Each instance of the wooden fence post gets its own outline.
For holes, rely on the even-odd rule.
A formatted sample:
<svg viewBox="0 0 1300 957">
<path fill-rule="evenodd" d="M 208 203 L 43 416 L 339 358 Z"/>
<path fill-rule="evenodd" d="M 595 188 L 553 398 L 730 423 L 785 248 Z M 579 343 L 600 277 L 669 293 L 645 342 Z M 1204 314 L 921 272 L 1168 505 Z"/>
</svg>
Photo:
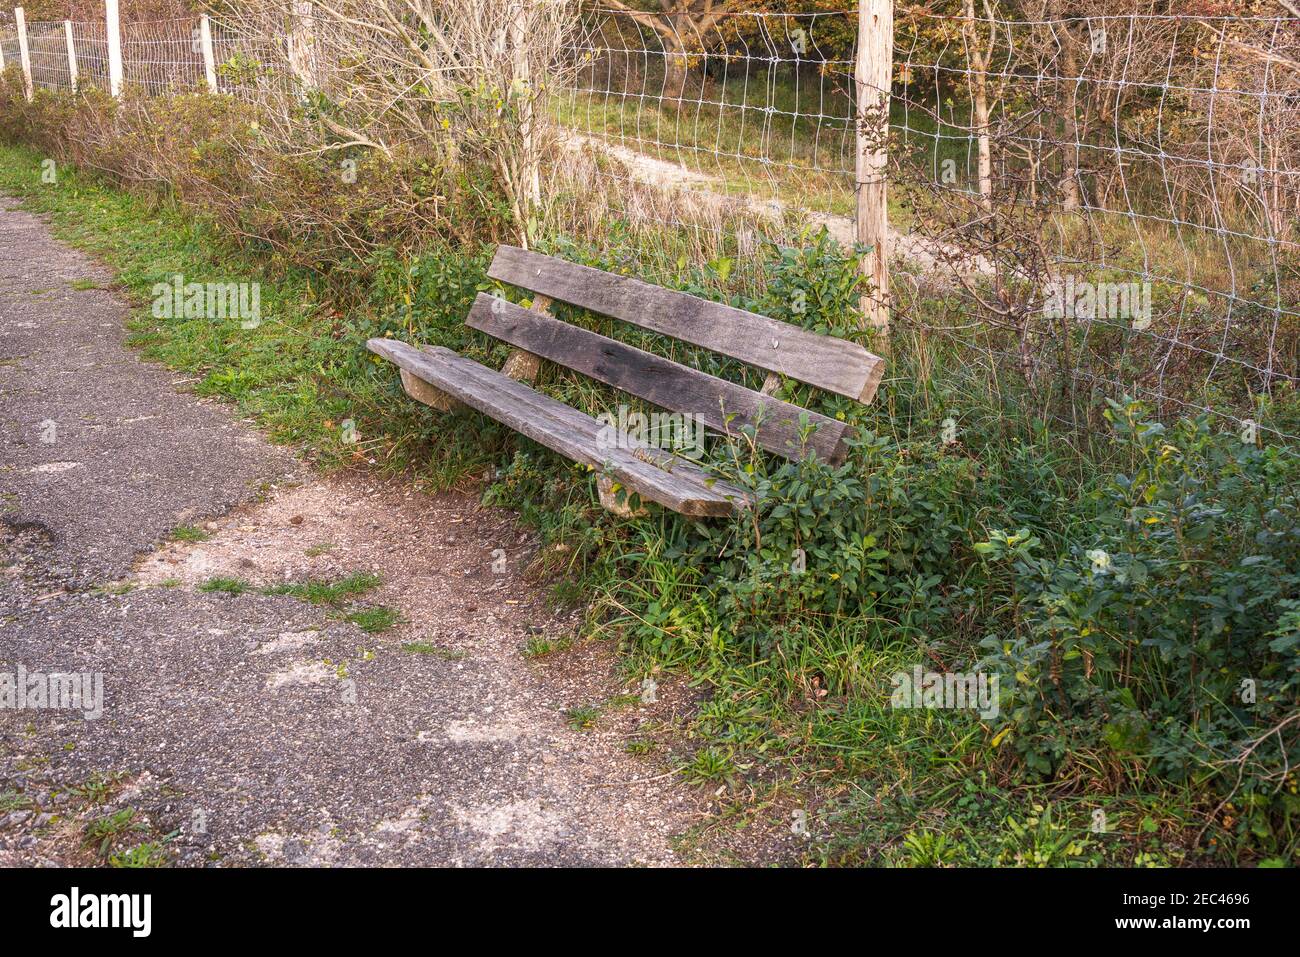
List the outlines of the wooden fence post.
<svg viewBox="0 0 1300 957">
<path fill-rule="evenodd" d="M 200 42 L 205 68 L 206 80 L 210 92 L 214 94 L 218 92 L 218 86 L 214 52 L 211 30 L 210 17 L 206 14 L 202 14 L 200 22 Z"/>
<path fill-rule="evenodd" d="M 124 79 L 120 27 L 119 0 L 105 0 L 106 36 L 107 40 L 110 93 L 116 98 L 121 95 Z"/>
<path fill-rule="evenodd" d="M 77 92 L 78 84 L 78 69 L 74 42 L 73 29 L 71 20 L 65 20 L 65 33 L 68 58 L 70 87 L 73 93 Z"/>
<path fill-rule="evenodd" d="M 314 39 L 313 6 L 310 0 L 300 0 L 293 5 L 288 40 L 288 49 L 290 68 L 293 75 L 303 89 L 310 90 L 316 88 Z"/>
<path fill-rule="evenodd" d="M 873 295 L 862 296 L 861 307 L 865 324 L 883 331 L 879 347 L 886 345 L 889 323 L 889 255 L 886 183 L 887 145 L 892 74 L 893 32 L 892 0 L 859 0 L 859 23 L 855 70 L 857 149 L 855 168 L 856 208 L 856 241 L 872 249 L 861 263 L 862 272 L 870 277 L 875 288 Z"/>
<path fill-rule="evenodd" d="M 26 99 L 31 102 L 34 95 L 32 71 L 25 17 L 24 7 L 15 7 L 14 12 L 18 36 L 20 58 L 24 79 L 24 87 Z"/>
</svg>

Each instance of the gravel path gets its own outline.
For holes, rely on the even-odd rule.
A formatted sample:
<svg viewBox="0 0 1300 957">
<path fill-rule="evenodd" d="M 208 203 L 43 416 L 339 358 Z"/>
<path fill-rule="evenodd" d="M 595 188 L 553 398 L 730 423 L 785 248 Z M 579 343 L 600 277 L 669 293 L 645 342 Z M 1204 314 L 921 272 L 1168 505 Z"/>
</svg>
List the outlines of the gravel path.
<svg viewBox="0 0 1300 957">
<path fill-rule="evenodd" d="M 694 793 L 664 777 L 660 764 L 624 753 L 626 737 L 690 704 L 684 692 L 665 687 L 654 705 L 631 702 L 607 651 L 595 650 L 537 664 L 520 653 L 528 638 L 559 640 L 573 633 L 577 620 L 553 614 L 522 572 L 534 546 L 505 515 L 460 496 L 428 496 L 360 474 L 320 478 L 233 417 L 229 409 L 182 393 L 170 372 L 142 362 L 122 344 L 126 308 L 108 289 L 109 273 L 51 238 L 43 222 L 0 197 L 0 691 L 6 675 L 72 673 L 103 676 L 103 714 L 92 720 L 76 709 L 0 708 L 0 865 L 93 863 L 140 845 L 156 844 L 171 862 L 184 865 L 527 864 L 674 864 L 673 840 L 703 816 Z M 380 575 L 379 587 L 333 607 L 265 593 L 265 585 L 336 579 L 360 572 Z M 378 605 L 396 610 L 402 621 L 382 634 L 366 633 L 345 615 Z M 603 703 L 602 717 L 590 731 L 574 730 L 563 709 Z M 202 591 L 198 586 L 219 575 L 259 586 L 240 594 Z M 86 827 L 111 818 L 118 823 L 103 851 L 84 836 Z M 206 541 L 160 544 L 181 524 L 203 527 Z"/>
</svg>

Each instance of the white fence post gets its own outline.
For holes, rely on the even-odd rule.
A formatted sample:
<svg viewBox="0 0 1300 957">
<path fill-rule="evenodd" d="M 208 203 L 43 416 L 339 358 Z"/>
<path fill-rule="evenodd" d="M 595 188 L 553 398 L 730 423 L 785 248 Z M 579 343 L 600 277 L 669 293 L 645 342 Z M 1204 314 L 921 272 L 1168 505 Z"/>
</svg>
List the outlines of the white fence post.
<svg viewBox="0 0 1300 957">
<path fill-rule="evenodd" d="M 206 79 L 210 93 L 218 93 L 218 85 L 213 44 L 212 39 L 210 19 L 207 14 L 202 14 L 200 22 L 200 42 L 205 68 Z"/>
<path fill-rule="evenodd" d="M 105 10 L 110 92 L 112 96 L 117 97 L 121 95 L 123 84 L 123 66 L 121 44 L 119 6 L 119 0 L 105 0 Z"/>
<path fill-rule="evenodd" d="M 20 58 L 24 79 L 24 87 L 26 99 L 31 102 L 34 95 L 32 71 L 25 18 L 25 12 L 23 7 L 15 7 L 14 12 L 18 36 Z"/>
<path fill-rule="evenodd" d="M 889 324 L 889 265 L 886 172 L 893 48 L 893 21 L 892 0 L 860 0 L 855 72 L 857 123 L 855 176 L 856 186 L 856 241 L 872 248 L 861 264 L 862 272 L 871 276 L 876 294 L 862 297 L 861 308 L 867 325 L 887 332 Z M 888 342 L 882 337 L 881 347 Z"/>
<path fill-rule="evenodd" d="M 72 24 L 71 20 L 65 20 L 65 30 L 69 70 L 69 80 L 71 89 L 74 94 L 78 87 L 78 70 L 75 49 Z"/>
</svg>

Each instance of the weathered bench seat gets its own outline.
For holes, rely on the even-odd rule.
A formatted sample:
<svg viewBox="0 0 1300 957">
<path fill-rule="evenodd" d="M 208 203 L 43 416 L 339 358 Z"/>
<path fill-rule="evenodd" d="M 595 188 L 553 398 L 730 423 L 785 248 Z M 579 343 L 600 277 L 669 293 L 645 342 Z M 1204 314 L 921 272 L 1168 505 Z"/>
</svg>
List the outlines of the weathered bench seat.
<svg viewBox="0 0 1300 957">
<path fill-rule="evenodd" d="M 611 448 L 607 424 L 528 387 L 545 358 L 673 412 L 691 414 L 711 429 L 734 434 L 741 426 L 753 426 L 758 446 L 792 459 L 814 453 L 833 464 L 843 459 L 846 424 L 771 396 L 782 375 L 869 403 L 883 375 L 883 361 L 855 343 L 813 333 L 780 321 L 643 282 L 509 246 L 501 246 L 487 275 L 535 294 L 530 309 L 481 292 L 466 319 L 467 325 L 517 347 L 499 373 L 443 347 L 418 347 L 388 338 L 370 339 L 367 348 L 399 366 L 405 390 L 415 399 L 447 411 L 463 403 L 565 456 L 599 470 L 602 502 L 611 508 L 624 509 L 617 487 L 686 515 L 720 516 L 748 505 L 746 491 L 716 479 L 698 465 L 625 434 Z M 545 311 L 554 300 L 609 316 L 745 362 L 769 372 L 762 391 L 752 390 L 555 318 Z"/>
</svg>

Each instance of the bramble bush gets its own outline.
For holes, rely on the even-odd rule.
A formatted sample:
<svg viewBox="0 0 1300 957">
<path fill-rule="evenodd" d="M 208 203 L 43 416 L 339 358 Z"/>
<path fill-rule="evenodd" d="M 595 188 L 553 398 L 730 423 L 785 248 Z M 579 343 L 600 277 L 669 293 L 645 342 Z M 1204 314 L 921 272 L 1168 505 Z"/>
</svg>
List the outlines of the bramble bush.
<svg viewBox="0 0 1300 957">
<path fill-rule="evenodd" d="M 1148 418 L 1140 402 L 1108 401 L 1115 441 L 1130 462 L 1129 468 L 1106 476 L 1094 493 L 1095 513 L 1087 534 L 1063 550 L 1048 551 L 1034 530 L 998 531 L 976 546 L 1010 603 L 1010 630 L 984 638 L 984 666 L 1015 678 L 1002 684 L 1012 710 L 1003 734 L 1032 771 L 1046 777 L 1058 772 L 1078 748 L 1103 752 L 1119 763 L 1137 762 L 1168 781 L 1219 779 L 1232 790 L 1241 771 L 1241 799 L 1258 811 L 1245 826 L 1267 845 L 1281 839 L 1298 809 L 1292 768 L 1300 755 L 1295 723 L 1300 697 L 1300 502 L 1297 463 L 1286 450 L 1256 447 L 1232 432 L 1215 431 L 1206 417 L 1183 419 L 1169 428 Z"/>
</svg>

